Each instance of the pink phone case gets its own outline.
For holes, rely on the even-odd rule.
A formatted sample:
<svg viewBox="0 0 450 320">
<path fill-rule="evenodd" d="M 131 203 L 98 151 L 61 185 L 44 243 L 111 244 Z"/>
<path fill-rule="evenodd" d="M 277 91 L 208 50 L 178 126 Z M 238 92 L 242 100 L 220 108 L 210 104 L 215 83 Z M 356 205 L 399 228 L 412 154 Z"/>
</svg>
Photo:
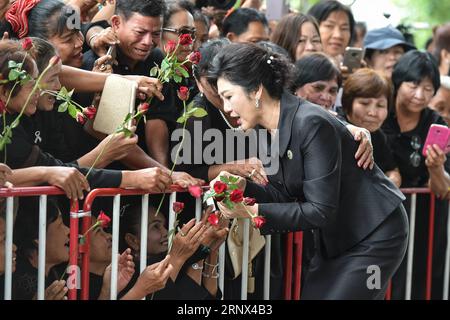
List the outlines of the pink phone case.
<svg viewBox="0 0 450 320">
<path fill-rule="evenodd" d="M 443 125 L 433 124 L 432 124 L 429 129 L 425 143 L 422 152 L 423 155 L 426 156 L 426 152 L 428 145 L 432 145 L 435 144 L 439 146 L 447 154 L 450 150 L 449 140 L 450 136 L 450 129 Z"/>
</svg>

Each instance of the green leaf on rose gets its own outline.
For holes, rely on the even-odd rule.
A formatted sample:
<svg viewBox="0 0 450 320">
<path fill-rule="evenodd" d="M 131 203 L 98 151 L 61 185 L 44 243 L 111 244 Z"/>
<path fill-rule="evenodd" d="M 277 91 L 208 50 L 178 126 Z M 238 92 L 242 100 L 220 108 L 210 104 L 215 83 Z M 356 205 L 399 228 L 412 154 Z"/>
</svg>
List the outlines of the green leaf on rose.
<svg viewBox="0 0 450 320">
<path fill-rule="evenodd" d="M 198 107 L 195 108 L 190 111 L 192 111 L 192 115 L 197 118 L 201 118 L 207 115 L 208 114 L 207 111 L 202 108 Z"/>
<path fill-rule="evenodd" d="M 159 70 L 157 66 L 156 66 L 152 68 L 151 68 L 150 72 L 150 76 L 152 77 L 156 77 L 158 73 L 158 69 Z"/>
<path fill-rule="evenodd" d="M 10 60 L 9 60 L 8 64 L 8 68 L 11 69 L 16 68 L 18 67 L 18 63 L 14 62 L 16 61 Z"/>
<path fill-rule="evenodd" d="M 231 200 L 227 197 L 222 201 L 227 208 L 231 210 L 232 208 L 233 210 L 234 206 Z"/>
<path fill-rule="evenodd" d="M 175 74 L 173 77 L 173 80 L 177 83 L 181 83 L 182 79 L 182 77 L 178 75 Z"/>
<path fill-rule="evenodd" d="M 68 112 L 71 117 L 76 119 L 78 111 L 76 107 L 71 103 L 68 103 Z"/>
<path fill-rule="evenodd" d="M 68 107 L 68 102 L 63 102 L 65 103 L 60 104 L 58 108 L 58 112 L 66 112 Z"/>
<path fill-rule="evenodd" d="M 230 176 L 229 179 L 230 183 L 236 184 L 239 180 L 239 177 L 234 176 Z"/>
<path fill-rule="evenodd" d="M 189 76 L 189 74 L 185 68 L 181 67 L 177 67 L 177 69 L 176 70 L 183 75 L 184 78 L 188 78 Z"/>
<path fill-rule="evenodd" d="M 10 81 L 14 81 L 18 79 L 20 75 L 20 71 L 19 71 L 16 69 L 11 69 L 8 75 L 8 78 Z"/>
<path fill-rule="evenodd" d="M 224 183 L 227 184 L 229 184 L 229 180 L 227 176 L 220 176 L 220 180 Z"/>
</svg>

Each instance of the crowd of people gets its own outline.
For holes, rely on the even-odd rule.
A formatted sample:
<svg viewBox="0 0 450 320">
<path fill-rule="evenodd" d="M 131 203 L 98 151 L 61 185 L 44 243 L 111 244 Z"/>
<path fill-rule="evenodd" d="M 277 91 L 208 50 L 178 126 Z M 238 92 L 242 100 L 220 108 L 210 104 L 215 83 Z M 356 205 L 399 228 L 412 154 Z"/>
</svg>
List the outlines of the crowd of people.
<svg viewBox="0 0 450 320">
<path fill-rule="evenodd" d="M 133 196 L 122 197 L 120 213 L 120 244 L 117 291 L 119 299 L 241 299 L 241 270 L 236 270 L 235 239 L 240 219 L 260 216 L 265 223 L 252 227 L 249 269 L 248 299 L 263 299 L 264 251 L 252 240 L 271 233 L 270 299 L 283 299 L 286 233 L 304 231 L 302 299 L 384 299 L 391 278 L 393 299 L 405 298 L 406 251 L 409 234 L 409 199 L 398 188 L 429 188 L 437 196 L 433 256 L 432 299 L 442 299 L 450 181 L 450 162 L 438 144 L 423 148 L 431 124 L 449 125 L 450 117 L 450 23 L 436 27 L 426 50 L 418 50 L 394 25 L 366 31 L 364 22 L 355 21 L 351 8 L 335 0 L 321 0 L 304 13 L 290 12 L 277 21 L 267 21 L 262 0 L 236 1 L 241 5 L 206 6 L 205 1 L 171 0 L 0 0 L 0 139 L 0 183 L 4 188 L 47 185 L 59 186 L 67 195 L 49 198 L 47 205 L 45 277 L 47 300 L 67 300 L 66 270 L 69 260 L 69 199 L 83 201 L 88 191 L 97 188 L 135 188 L 151 193 L 148 206 L 147 267 L 139 273 L 141 238 L 141 200 Z M 113 74 L 136 84 L 136 108 L 150 101 L 142 122 L 132 123 L 127 132 L 105 134 L 94 130 L 95 115 L 76 122 L 67 101 L 53 94 L 66 87 L 75 105 L 97 109 L 106 81 Z M 13 299 L 36 299 L 39 237 L 39 200 L 34 198 L 21 198 L 14 204 Z M 169 202 L 160 196 L 174 184 L 186 188 L 227 181 L 233 176 L 244 196 L 255 198 L 255 203 L 231 208 L 216 198 L 219 221 L 211 222 L 212 206 L 204 207 L 200 221 L 195 220 L 195 200 L 188 192 L 176 196 L 184 205 L 177 231 L 168 226 Z M 112 200 L 104 198 L 94 201 L 90 234 L 89 299 L 110 298 L 112 243 L 110 230 L 96 223 L 100 212 L 112 213 Z M 423 195 L 417 198 L 412 299 L 424 299 L 430 197 Z M 164 82 L 150 75 L 152 69 L 170 55 L 183 62 L 187 76 Z M 6 204 L 2 198 L 0 213 L 0 297 L 3 293 L 5 266 Z M 206 110 L 205 116 L 180 123 L 186 102 Z M 219 246 L 226 244 L 224 292 L 218 286 Z M 367 287 L 368 267 L 375 265 L 381 269 L 379 287 Z M 364 49 L 357 66 L 347 64 L 348 47 Z M 193 41 L 172 48 L 182 36 Z M 175 160 L 179 144 L 183 145 L 181 161 Z M 188 98 L 180 96 L 181 88 L 189 88 Z M 236 137 L 242 143 L 229 143 L 228 136 Z M 263 162 L 262 153 L 268 152 L 270 162 Z M 248 138 L 253 132 L 258 136 L 257 143 Z M 189 58 L 198 51 L 198 62 Z M 183 140 L 176 132 L 184 129 Z"/>
</svg>

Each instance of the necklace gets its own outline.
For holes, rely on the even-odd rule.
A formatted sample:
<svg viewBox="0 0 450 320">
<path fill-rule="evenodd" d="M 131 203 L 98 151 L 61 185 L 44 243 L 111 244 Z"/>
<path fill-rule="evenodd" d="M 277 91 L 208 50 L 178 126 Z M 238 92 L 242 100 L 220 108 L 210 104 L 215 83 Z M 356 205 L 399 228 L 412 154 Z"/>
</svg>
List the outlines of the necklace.
<svg viewBox="0 0 450 320">
<path fill-rule="evenodd" d="M 236 128 L 231 125 L 226 118 L 226 117 L 219 108 L 218 110 L 219 112 L 225 122 L 229 128 L 233 130 L 234 131 L 241 131 L 242 129 L 240 127 Z"/>
</svg>

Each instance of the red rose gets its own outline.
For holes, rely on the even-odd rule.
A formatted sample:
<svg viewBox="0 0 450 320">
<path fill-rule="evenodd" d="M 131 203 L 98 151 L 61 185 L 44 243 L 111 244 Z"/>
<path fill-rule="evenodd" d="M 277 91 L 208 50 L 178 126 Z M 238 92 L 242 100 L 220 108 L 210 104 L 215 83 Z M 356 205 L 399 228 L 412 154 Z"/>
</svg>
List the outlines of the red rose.
<svg viewBox="0 0 450 320">
<path fill-rule="evenodd" d="M 254 198 L 249 197 L 245 197 L 244 200 L 244 204 L 248 206 L 252 206 L 256 203 L 256 199 Z"/>
<path fill-rule="evenodd" d="M 97 109 L 92 105 L 83 110 L 84 117 L 85 115 L 87 119 L 94 119 L 97 111 Z"/>
<path fill-rule="evenodd" d="M 31 49 L 33 45 L 32 39 L 28 37 L 23 39 L 21 44 L 23 49 L 27 51 Z"/>
<path fill-rule="evenodd" d="M 5 103 L 1 100 L 0 101 L 0 113 L 4 113 L 6 111 L 6 107 Z"/>
<path fill-rule="evenodd" d="M 83 124 L 81 125 L 85 124 L 86 120 L 87 120 L 85 116 L 82 113 L 78 112 L 76 116 L 76 121 L 81 124 Z"/>
<path fill-rule="evenodd" d="M 50 59 L 49 64 L 51 66 L 53 66 L 57 64 L 61 61 L 61 58 L 57 55 L 54 56 Z"/>
<path fill-rule="evenodd" d="M 196 52 L 192 52 L 189 56 L 189 61 L 193 64 L 198 64 L 200 62 L 201 58 L 201 53 L 198 51 L 194 51 Z"/>
<path fill-rule="evenodd" d="M 141 103 L 138 107 L 138 112 L 143 113 L 147 112 L 147 111 L 149 108 L 149 103 L 145 102 L 143 103 Z"/>
<path fill-rule="evenodd" d="M 186 46 L 187 45 L 191 45 L 193 42 L 192 38 L 190 34 L 183 34 L 179 37 L 179 41 L 180 45 Z"/>
<path fill-rule="evenodd" d="M 200 197 L 202 194 L 202 190 L 200 186 L 191 186 L 187 188 L 189 189 L 188 190 L 191 195 L 196 198 L 200 198 Z"/>
<path fill-rule="evenodd" d="M 178 94 L 178 98 L 183 101 L 187 101 L 189 97 L 189 89 L 185 86 L 181 86 L 177 93 Z"/>
<path fill-rule="evenodd" d="M 164 47 L 164 50 L 168 56 L 169 55 L 171 54 L 176 50 L 177 44 L 175 41 L 171 40 L 170 39 Z"/>
<path fill-rule="evenodd" d="M 177 214 L 181 213 L 183 211 L 184 207 L 184 203 L 182 202 L 174 202 L 173 205 L 173 211 Z"/>
<path fill-rule="evenodd" d="M 230 195 L 230 199 L 232 202 L 239 203 L 243 201 L 243 191 L 239 189 L 234 189 Z"/>
<path fill-rule="evenodd" d="M 219 215 L 216 211 L 216 213 L 213 213 L 209 215 L 208 220 L 209 223 L 214 226 L 218 226 L 219 222 Z"/>
<path fill-rule="evenodd" d="M 266 223 L 266 219 L 264 217 L 258 216 L 254 218 L 253 217 L 253 221 L 254 227 L 259 229 L 260 228 Z"/>
<path fill-rule="evenodd" d="M 216 194 L 220 194 L 226 191 L 228 187 L 227 184 L 224 183 L 220 181 L 216 181 L 213 186 L 213 188 Z"/>
<path fill-rule="evenodd" d="M 111 222 L 111 218 L 108 216 L 102 211 L 100 211 L 100 213 L 98 217 L 97 218 L 97 222 L 102 228 L 106 228 L 109 224 Z"/>
<path fill-rule="evenodd" d="M 217 195 L 214 197 L 217 202 L 220 202 L 224 200 L 225 196 L 224 195 L 218 196 Z"/>
</svg>

